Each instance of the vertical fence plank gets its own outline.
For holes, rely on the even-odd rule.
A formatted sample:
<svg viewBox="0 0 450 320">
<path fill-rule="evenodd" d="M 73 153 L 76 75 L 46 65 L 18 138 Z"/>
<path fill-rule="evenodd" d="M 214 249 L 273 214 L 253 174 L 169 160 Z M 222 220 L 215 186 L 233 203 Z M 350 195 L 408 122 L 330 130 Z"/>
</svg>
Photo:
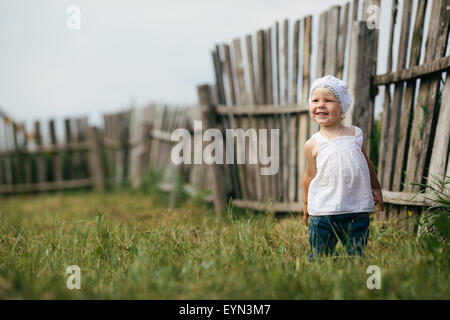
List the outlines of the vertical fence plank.
<svg viewBox="0 0 450 320">
<path fill-rule="evenodd" d="M 214 106 L 212 104 L 210 87 L 207 85 L 197 86 L 197 88 L 199 99 L 199 105 L 200 105 L 203 123 L 205 124 L 205 128 L 213 128 L 217 127 L 217 116 L 215 112 Z M 213 190 L 214 206 L 215 212 L 219 214 L 223 212 L 226 208 L 227 201 L 226 196 L 226 191 L 223 182 L 224 178 L 223 165 L 215 164 L 213 167 L 213 173 L 214 177 L 213 182 Z"/>
<path fill-rule="evenodd" d="M 265 82 L 266 104 L 273 104 L 273 77 L 272 68 L 273 70 L 272 61 L 272 29 L 270 28 L 265 31 L 265 47 L 264 51 L 265 57 L 264 56 L 265 62 Z"/>
<path fill-rule="evenodd" d="M 63 179 L 62 164 L 61 159 L 61 152 L 59 151 L 54 151 L 51 156 L 52 156 L 52 160 L 53 178 L 56 183 L 61 184 L 61 183 Z M 50 142 L 53 147 L 57 147 L 58 145 L 57 137 L 55 127 L 55 122 L 54 120 L 50 120 L 49 122 Z"/>
<path fill-rule="evenodd" d="M 9 118 L 5 117 L 4 118 L 4 128 L 5 146 L 5 150 L 7 153 L 4 159 L 4 166 L 5 164 L 4 171 L 6 180 L 6 184 L 10 186 L 13 184 L 13 176 L 12 171 L 13 173 L 12 160 L 12 148 L 13 144 L 11 140 L 12 134 L 12 122 Z"/>
<path fill-rule="evenodd" d="M 382 125 L 381 129 L 379 151 L 378 170 L 377 175 L 382 187 L 384 185 L 383 181 L 384 173 L 383 175 L 385 164 L 385 145 L 388 140 L 389 136 L 390 114 L 391 99 L 390 90 L 390 84 L 385 85 L 385 89 L 383 107 Z M 393 44 L 394 32 L 397 16 L 397 7 L 398 1 L 394 0 L 392 5 L 391 16 L 390 32 L 389 43 L 387 66 L 386 72 L 391 72 L 392 70 Z"/>
<path fill-rule="evenodd" d="M 232 155 L 234 160 L 234 164 L 229 164 L 234 176 L 235 186 L 235 190 L 237 197 L 242 198 L 247 198 L 247 192 L 245 186 L 245 180 L 244 169 L 243 165 L 238 165 L 236 159 L 237 161 L 237 153 L 242 151 L 234 147 L 234 154 Z M 229 105 L 236 105 L 235 83 L 232 70 L 233 69 L 231 59 L 230 47 L 226 44 L 223 45 L 225 74 L 228 81 L 228 93 L 230 98 Z M 232 128 L 236 129 L 240 127 L 239 118 L 235 115 L 231 115 L 231 122 Z M 227 142 L 235 145 L 234 142 L 234 137 L 233 140 Z M 238 156 L 241 157 L 242 153 Z"/>
<path fill-rule="evenodd" d="M 264 30 L 259 30 L 256 35 L 257 39 L 257 63 L 258 69 L 257 67 L 258 72 L 257 87 L 257 105 L 261 105 L 265 104 L 265 91 L 264 64 Z"/>
<path fill-rule="evenodd" d="M 296 159 L 297 160 L 299 144 L 297 140 L 298 136 L 298 116 L 294 115 L 288 115 L 289 152 L 289 157 L 288 161 L 289 169 L 288 186 L 287 184 L 288 192 L 288 202 L 294 202 L 297 195 L 296 189 L 298 176 Z M 291 103 L 296 106 L 298 98 L 297 92 L 298 80 L 298 74 L 299 68 L 298 64 L 299 56 L 299 48 L 300 26 L 300 20 L 297 20 L 294 25 L 293 40 L 293 49 L 292 78 Z"/>
<path fill-rule="evenodd" d="M 220 58 L 220 54 L 219 47 L 217 44 L 216 49 L 213 53 L 213 60 L 215 71 L 217 93 L 218 99 L 218 103 L 221 104 L 225 104 L 225 95 L 223 79 L 222 62 Z"/>
<path fill-rule="evenodd" d="M 81 118 L 77 119 L 78 138 L 77 142 L 82 143 L 87 142 L 87 128 L 88 126 L 86 117 Z M 80 150 L 80 178 L 87 178 L 88 176 L 88 151 L 84 150 Z"/>
<path fill-rule="evenodd" d="M 283 140 L 284 130 L 283 115 L 273 115 L 275 127 L 279 129 L 279 171 L 276 175 L 277 185 L 277 200 L 283 201 L 284 193 L 285 188 L 283 182 L 284 172 L 283 163 L 285 155 L 283 153 Z M 275 61 L 276 83 L 276 101 L 277 105 L 282 106 L 281 96 L 282 98 L 282 93 L 280 81 L 281 77 L 280 53 L 279 34 L 280 34 L 279 27 L 279 22 L 277 21 L 275 25 Z"/>
<path fill-rule="evenodd" d="M 14 122 L 12 123 L 13 133 L 14 151 L 12 154 L 13 159 L 12 163 L 13 165 L 13 169 L 14 183 L 19 185 L 22 181 L 20 162 L 20 148 L 18 140 L 18 124 Z"/>
<path fill-rule="evenodd" d="M 113 187 L 117 189 L 121 184 L 121 178 L 123 170 L 122 154 L 121 148 L 122 146 L 120 138 L 121 134 L 120 127 L 120 114 L 112 114 L 111 117 L 111 128 L 112 132 L 111 133 L 112 141 L 114 141 L 116 146 L 113 148 L 114 156 L 114 162 L 113 183 Z"/>
<path fill-rule="evenodd" d="M 241 198 L 242 197 L 246 198 L 245 181 L 243 166 L 237 164 L 237 153 L 241 151 L 234 148 L 233 160 L 234 163 L 229 165 L 233 176 L 234 185 L 233 189 L 237 197 Z M 236 105 L 236 93 L 234 88 L 235 84 L 233 76 L 231 58 L 230 48 L 228 44 L 223 44 L 224 62 L 224 69 L 226 77 L 228 81 L 228 91 L 229 101 L 228 105 Z M 240 126 L 238 117 L 234 115 L 229 115 L 229 123 L 232 128 L 237 128 Z M 234 138 L 230 141 L 226 138 L 227 144 L 234 144 Z"/>
<path fill-rule="evenodd" d="M 312 44 L 311 37 L 312 16 L 308 16 L 303 19 L 303 35 L 302 68 L 302 82 L 301 105 L 308 105 L 310 85 L 310 73 Z M 310 118 L 309 113 L 299 115 L 298 138 L 298 164 L 297 187 L 297 201 L 300 203 L 304 202 L 303 177 L 306 167 L 306 160 L 304 154 L 304 145 L 307 139 L 308 139 Z M 302 208 L 299 210 L 303 210 L 303 206 Z"/>
<path fill-rule="evenodd" d="M 126 185 L 129 180 L 130 169 L 130 119 L 131 111 L 129 110 L 125 112 L 124 112 L 122 120 L 123 134 L 122 139 L 123 143 L 124 156 L 123 154 L 124 160 L 124 166 L 123 185 Z"/>
<path fill-rule="evenodd" d="M 222 105 L 226 105 L 226 99 L 223 78 L 223 64 L 220 53 L 220 48 L 217 44 L 213 53 L 214 70 L 216 79 L 217 103 Z M 224 166 L 225 175 L 225 179 L 226 188 L 227 192 L 231 192 L 235 189 L 234 184 L 234 175 L 231 174 L 232 170 L 229 166 Z M 220 117 L 219 124 L 219 129 L 223 132 L 230 127 L 230 119 L 226 117 Z M 197 166 L 193 164 L 193 172 L 197 170 Z M 225 142 L 227 144 L 229 143 L 226 139 Z M 194 174 L 194 180 L 196 177 Z"/>
<path fill-rule="evenodd" d="M 226 75 L 228 82 L 228 91 L 230 99 L 230 105 L 236 105 L 236 95 L 234 85 L 235 87 L 232 70 L 230 49 L 229 45 L 223 43 L 224 61 L 225 75 Z"/>
<path fill-rule="evenodd" d="M 21 122 L 20 125 L 21 131 L 20 129 L 21 135 L 20 143 L 21 155 L 21 168 L 22 180 L 24 184 L 28 184 L 29 185 L 31 181 L 31 166 L 30 157 L 28 153 L 28 145 L 29 143 L 28 134 L 25 122 Z"/>
<path fill-rule="evenodd" d="M 414 110 L 414 96 L 416 88 L 416 78 L 406 82 L 406 88 L 404 94 L 401 113 L 400 127 L 399 128 L 398 139 L 396 140 L 397 150 L 395 162 L 395 167 L 393 171 L 393 176 L 392 191 L 401 191 L 403 188 L 402 184 L 404 180 L 404 171 L 406 168 L 406 156 L 408 152 L 408 142 L 410 135 L 409 130 L 411 126 L 412 115 Z M 412 67 L 418 65 L 420 60 L 420 51 L 422 43 L 424 21 L 426 5 L 427 1 L 419 1 L 417 9 L 415 22 L 410 52 L 409 67 Z"/>
<path fill-rule="evenodd" d="M 242 57 L 241 43 L 239 38 L 233 39 L 234 58 L 237 78 L 239 87 L 239 104 L 241 107 L 248 104 L 248 100 L 245 83 L 244 72 Z M 246 199 L 255 199 L 255 165 L 249 164 L 249 146 L 251 142 L 251 138 L 249 138 L 249 144 L 247 148 L 245 148 L 245 158 L 244 171 L 245 179 L 243 187 L 246 193 Z M 241 126 L 245 133 L 249 129 L 255 129 L 250 126 L 249 117 L 245 115 L 240 117 Z M 245 137 L 244 139 L 244 148 L 245 146 Z"/>
<path fill-rule="evenodd" d="M 275 48 L 276 52 L 275 56 L 276 60 L 275 65 L 276 65 L 275 70 L 276 68 L 276 82 L 277 94 L 276 92 L 277 100 L 277 104 L 280 105 L 282 104 L 280 100 L 281 99 L 280 80 L 280 69 L 279 44 L 279 22 L 277 21 L 275 25 Z"/>
<path fill-rule="evenodd" d="M 88 153 L 88 157 L 89 165 L 90 176 L 93 181 L 93 184 L 96 191 L 102 191 L 104 187 L 104 175 L 103 164 L 100 145 L 100 141 L 98 132 L 97 128 L 88 126 L 86 132 L 86 141 L 88 141 L 90 145 Z"/>
<path fill-rule="evenodd" d="M 142 165 L 140 162 L 145 142 L 144 140 L 145 138 L 142 133 L 144 129 L 144 109 L 139 110 L 133 109 L 131 114 L 130 125 L 130 140 L 132 144 L 130 152 L 130 173 L 129 175 L 130 179 L 129 181 L 131 186 L 135 188 L 140 185 L 142 174 L 143 176 Z"/>
<path fill-rule="evenodd" d="M 289 104 L 289 20 L 285 18 L 284 22 L 283 35 L 283 71 L 284 79 L 283 88 L 284 104 L 287 105 Z"/>
<path fill-rule="evenodd" d="M 293 42 L 292 71 L 292 78 L 291 76 L 292 84 L 291 97 L 291 101 L 293 105 L 297 104 L 298 96 L 298 81 L 299 59 L 299 48 L 300 26 L 300 20 L 296 20 L 295 24 L 294 25 Z"/>
<path fill-rule="evenodd" d="M 283 178 L 282 183 L 284 188 L 283 192 L 282 201 L 288 201 L 289 197 L 288 183 L 290 174 L 289 167 L 290 151 L 288 147 L 290 145 L 289 132 L 289 115 L 281 115 L 282 127 L 281 125 L 282 133 L 282 148 L 284 157 L 283 157 L 281 165 L 282 167 Z M 289 84 L 288 80 L 288 71 L 289 63 L 288 65 L 289 57 L 288 59 L 289 37 L 289 23 L 288 19 L 285 19 L 283 29 L 283 95 L 283 99 L 284 105 L 289 105 L 288 88 Z"/>
<path fill-rule="evenodd" d="M 386 147 L 385 162 L 385 168 L 383 180 L 383 189 L 387 190 L 391 190 L 393 178 L 394 169 L 396 165 L 395 163 L 397 148 L 397 143 L 394 142 L 398 140 L 398 134 L 401 114 L 403 91 L 403 82 L 395 84 L 393 104 L 391 110 L 389 130 L 389 136 Z M 406 65 L 407 52 L 411 17 L 412 5 L 412 1 L 404 1 L 401 31 L 398 53 L 397 70 L 405 69 Z"/>
<path fill-rule="evenodd" d="M 71 126 L 70 119 L 65 119 L 64 123 L 65 125 L 65 133 L 66 143 L 70 147 L 67 149 L 66 156 L 66 166 L 65 179 L 69 180 L 72 179 L 73 175 L 72 171 L 73 169 L 72 151 L 70 148 L 71 140 L 72 142 Z"/>
<path fill-rule="evenodd" d="M 327 38 L 327 26 L 328 26 L 327 22 L 328 12 L 327 11 L 320 13 L 319 22 L 319 31 L 318 38 L 317 55 L 316 68 L 315 77 L 316 79 L 324 76 L 325 68 L 325 53 L 327 49 L 326 36 Z"/>
<path fill-rule="evenodd" d="M 374 99 L 370 99 L 368 102 L 368 109 L 369 115 L 368 113 L 369 120 L 367 129 L 367 133 L 369 138 L 367 141 L 366 149 L 369 157 L 371 148 L 372 149 L 370 145 L 371 141 L 370 137 L 372 136 L 373 123 L 374 115 Z M 379 34 L 378 29 L 372 29 L 375 33 L 375 37 L 373 47 L 374 54 L 372 56 L 373 61 L 371 66 L 372 68 L 369 74 L 375 75 L 377 71 L 377 60 L 378 42 Z M 364 20 L 367 20 L 368 18 L 369 11 L 367 10 L 367 6 L 370 5 L 380 8 L 380 0 L 364 0 L 363 5 L 364 8 L 363 13 Z M 377 18 L 377 22 L 379 25 L 380 15 Z"/>
<path fill-rule="evenodd" d="M 343 77 L 343 73 L 345 60 L 345 53 L 347 37 L 348 31 L 347 33 L 348 26 L 349 6 L 349 2 L 347 2 L 344 7 L 344 15 L 343 20 L 339 33 L 339 39 L 337 56 L 336 77 L 340 79 L 344 78 Z"/>
<path fill-rule="evenodd" d="M 272 53 L 272 29 L 268 28 L 265 32 L 265 47 L 264 51 L 265 55 L 265 82 L 266 104 L 273 104 L 273 76 Z M 274 146 L 270 143 L 271 139 L 270 137 L 274 128 L 274 121 L 272 116 L 264 116 L 267 132 L 267 140 L 264 142 L 267 146 L 268 154 L 272 154 L 276 152 Z M 278 197 L 276 191 L 278 186 L 274 175 L 267 175 L 263 177 L 266 179 L 265 185 L 267 186 L 268 194 L 272 201 L 276 201 Z"/>
<path fill-rule="evenodd" d="M 247 34 L 246 39 L 247 63 L 248 67 L 249 79 L 249 104 L 253 106 L 257 103 L 256 91 L 255 86 L 255 72 L 253 55 L 252 42 L 252 36 Z M 259 173 L 259 164 L 258 160 L 256 165 L 251 165 L 252 171 L 252 180 L 254 181 L 254 185 L 255 191 L 253 195 L 253 200 L 258 200 L 262 199 L 262 186 L 261 177 Z M 252 115 L 250 115 L 249 118 L 250 127 L 256 131 L 258 136 L 258 129 L 257 122 L 256 118 Z"/>
<path fill-rule="evenodd" d="M 242 53 L 240 39 L 236 37 L 233 41 L 233 49 L 235 65 L 236 75 L 238 83 L 239 93 L 238 97 L 239 103 L 240 106 L 247 105 L 247 100 L 248 102 L 245 83 L 243 63 L 242 62 Z"/>
<path fill-rule="evenodd" d="M 253 58 L 252 39 L 252 35 L 247 35 L 246 38 L 246 45 L 247 61 L 249 77 L 249 94 L 248 96 L 250 105 L 255 105 L 257 100 L 256 98 L 255 81 L 254 59 Z"/>
<path fill-rule="evenodd" d="M 259 30 L 256 35 L 257 39 L 257 64 L 258 68 L 257 97 L 257 104 L 262 105 L 266 103 L 265 100 L 266 97 L 265 92 L 265 53 L 264 55 L 265 47 L 265 35 L 264 30 Z M 269 191 L 266 176 L 261 176 L 259 171 L 256 175 L 260 177 L 261 187 L 261 197 L 258 201 L 264 201 L 269 195 Z M 259 136 L 259 129 L 263 129 L 265 125 L 264 122 L 264 117 L 256 117 L 256 128 L 258 131 L 258 138 Z M 259 150 L 260 153 L 267 154 L 267 145 L 262 143 L 262 146 L 258 146 L 259 148 L 263 147 L 263 151 Z"/>
<path fill-rule="evenodd" d="M 36 160 L 37 180 L 39 182 L 44 182 L 46 179 L 46 167 L 45 163 L 44 154 L 40 151 L 36 156 Z M 35 123 L 35 137 L 36 145 L 38 149 L 42 147 L 43 145 L 42 141 L 42 137 L 40 123 L 41 122 L 37 121 Z"/>
<path fill-rule="evenodd" d="M 326 33 L 325 60 L 325 74 L 336 75 L 337 71 L 337 58 L 338 42 L 339 22 L 340 10 L 340 6 L 332 6 L 327 13 L 327 29 Z"/>
<path fill-rule="evenodd" d="M 327 35 L 327 19 L 328 15 L 327 11 L 320 13 L 319 20 L 319 28 L 317 49 L 316 62 L 316 69 L 314 78 L 316 79 L 324 76 L 325 70 L 325 53 L 327 49 L 326 37 Z M 309 137 L 320 129 L 319 125 L 315 121 L 310 121 Z"/>
<path fill-rule="evenodd" d="M 353 107 L 348 111 L 353 123 L 364 131 L 364 143 L 367 147 L 368 136 L 369 118 L 370 111 L 367 107 L 367 101 L 371 99 L 371 74 L 366 70 L 372 70 L 373 56 L 375 53 L 373 48 L 375 33 L 374 31 L 367 28 L 366 22 L 362 21 L 356 21 L 353 25 L 351 45 L 350 49 L 352 53 L 353 58 L 350 62 L 349 69 L 349 79 L 348 86 L 350 94 L 353 98 Z"/>
<path fill-rule="evenodd" d="M 80 179 L 81 177 L 81 161 L 82 163 L 80 151 L 74 148 L 72 156 L 73 161 L 73 165 L 72 169 L 73 179 Z M 77 144 L 79 140 L 79 135 L 78 120 L 77 118 L 73 118 L 70 120 L 71 124 L 71 144 L 77 145 L 75 144 Z"/>
</svg>

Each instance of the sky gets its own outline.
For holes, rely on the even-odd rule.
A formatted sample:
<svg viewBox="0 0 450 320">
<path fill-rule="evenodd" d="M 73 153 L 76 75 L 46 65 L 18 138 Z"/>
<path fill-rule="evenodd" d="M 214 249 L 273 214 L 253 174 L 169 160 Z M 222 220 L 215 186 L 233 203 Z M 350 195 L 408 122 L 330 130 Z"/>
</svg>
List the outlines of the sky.
<svg viewBox="0 0 450 320">
<path fill-rule="evenodd" d="M 153 102 L 177 105 L 191 105 L 197 103 L 196 85 L 208 83 L 214 84 L 211 51 L 217 43 L 231 43 L 234 38 L 254 34 L 260 29 L 269 27 L 288 18 L 291 30 L 294 20 L 313 14 L 313 40 L 318 24 L 318 15 L 333 5 L 343 5 L 348 1 L 332 0 L 311 1 L 295 0 L 193 0 L 189 1 L 177 0 L 129 0 L 125 1 L 105 0 L 0 0 L 0 109 L 17 121 L 24 121 L 28 124 L 35 120 L 61 119 L 71 116 L 88 116 L 91 123 L 99 124 L 103 113 L 117 111 L 130 105 L 141 107 Z M 380 31 L 384 40 L 379 43 L 379 56 L 378 73 L 385 72 L 390 9 L 391 1 L 384 0 L 381 7 Z M 66 9 L 75 4 L 80 10 L 80 29 L 70 30 L 66 24 L 70 15 Z"/>
</svg>

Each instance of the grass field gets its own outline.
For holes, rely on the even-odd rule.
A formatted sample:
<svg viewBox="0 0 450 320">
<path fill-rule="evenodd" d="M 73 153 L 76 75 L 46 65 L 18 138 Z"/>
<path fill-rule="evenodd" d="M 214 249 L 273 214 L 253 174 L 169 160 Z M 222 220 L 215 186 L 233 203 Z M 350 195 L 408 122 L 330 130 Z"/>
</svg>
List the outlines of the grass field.
<svg viewBox="0 0 450 320">
<path fill-rule="evenodd" d="M 309 246 L 306 227 L 299 216 L 287 215 L 255 214 L 232 209 L 222 218 L 217 217 L 209 207 L 189 200 L 176 209 L 167 209 L 160 195 L 149 196 L 139 192 L 124 191 L 104 194 L 78 193 L 0 198 L 0 298 L 9 299 L 251 299 L 449 299 L 449 256 L 446 242 L 429 239 L 422 240 L 409 233 L 372 223 L 365 258 L 348 257 L 344 255 L 308 262 Z M 81 290 L 68 290 L 66 268 L 77 264 L 81 270 Z M 370 274 L 365 272 L 371 264 L 381 268 L 381 289 L 368 290 L 366 282 Z"/>
</svg>

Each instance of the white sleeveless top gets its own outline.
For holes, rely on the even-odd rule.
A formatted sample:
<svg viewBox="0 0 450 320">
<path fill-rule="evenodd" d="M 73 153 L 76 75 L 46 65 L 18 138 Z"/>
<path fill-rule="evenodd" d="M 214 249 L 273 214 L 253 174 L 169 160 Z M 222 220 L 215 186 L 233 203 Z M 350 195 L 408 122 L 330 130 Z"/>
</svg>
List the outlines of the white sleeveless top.
<svg viewBox="0 0 450 320">
<path fill-rule="evenodd" d="M 366 160 L 361 150 L 363 138 L 363 131 L 358 127 L 355 126 L 355 136 L 339 136 L 329 140 L 318 132 L 311 136 L 317 140 L 319 146 L 316 158 L 317 173 L 311 182 L 308 191 L 308 209 L 309 215 L 328 215 L 361 212 L 375 212 L 374 201 L 371 189 L 370 176 L 368 165 Z"/>
</svg>

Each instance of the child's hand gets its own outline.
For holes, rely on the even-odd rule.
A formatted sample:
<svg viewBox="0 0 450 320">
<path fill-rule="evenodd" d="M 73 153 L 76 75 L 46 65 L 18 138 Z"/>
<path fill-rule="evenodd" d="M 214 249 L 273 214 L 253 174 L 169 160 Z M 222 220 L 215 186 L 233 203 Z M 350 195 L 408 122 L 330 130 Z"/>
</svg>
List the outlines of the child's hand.
<svg viewBox="0 0 450 320">
<path fill-rule="evenodd" d="M 380 210 L 383 211 L 384 211 L 383 199 L 381 190 L 379 189 L 372 189 L 373 199 L 374 197 L 375 206 L 378 202 L 380 205 Z"/>
<path fill-rule="evenodd" d="M 307 227 L 308 225 L 308 217 L 309 217 L 307 204 L 304 204 L 303 219 L 303 220 L 306 225 Z"/>
</svg>

